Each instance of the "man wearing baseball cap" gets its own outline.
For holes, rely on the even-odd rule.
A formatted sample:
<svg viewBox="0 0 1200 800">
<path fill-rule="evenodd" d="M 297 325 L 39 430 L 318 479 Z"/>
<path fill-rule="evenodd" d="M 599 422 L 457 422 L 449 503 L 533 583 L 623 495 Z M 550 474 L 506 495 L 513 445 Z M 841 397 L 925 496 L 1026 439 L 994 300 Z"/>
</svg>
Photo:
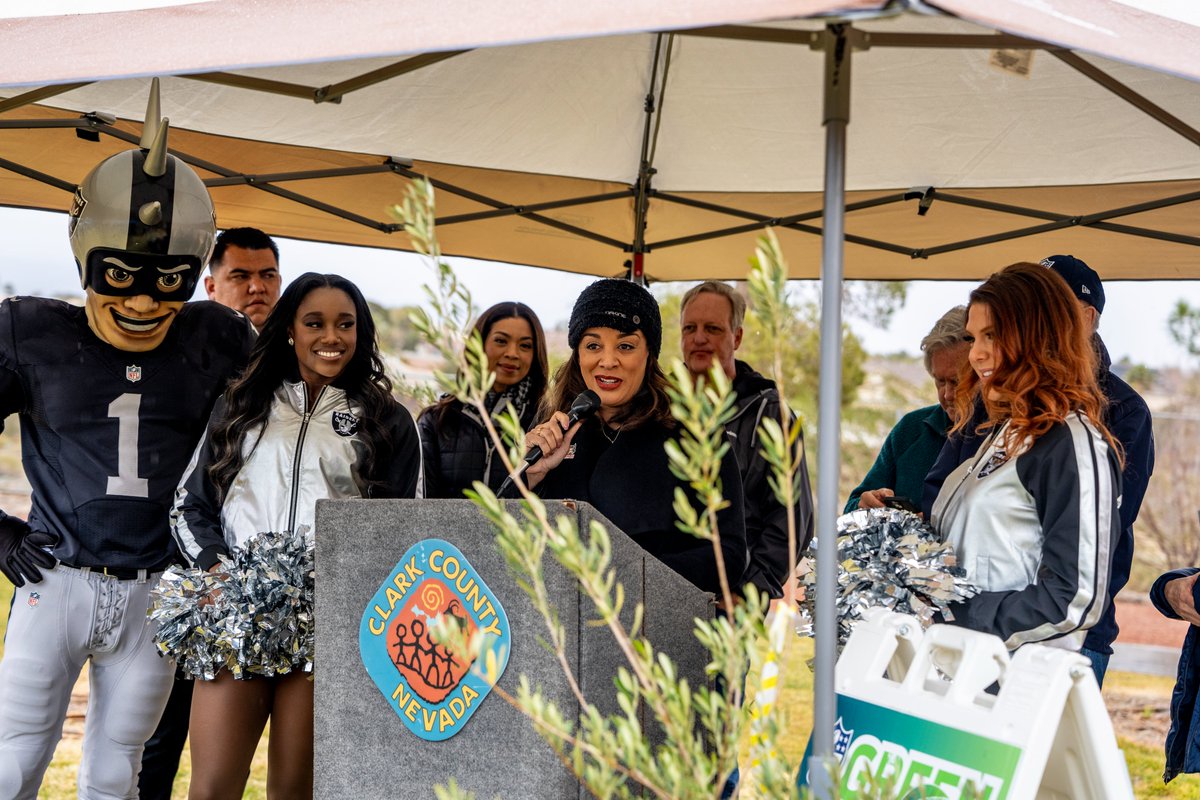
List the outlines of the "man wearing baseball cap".
<svg viewBox="0 0 1200 800">
<path fill-rule="evenodd" d="M 1097 355 L 1098 383 L 1108 401 L 1104 423 L 1123 448 L 1122 494 L 1120 503 L 1121 533 L 1114 556 L 1109 584 L 1109 604 L 1099 622 L 1088 631 L 1080 652 L 1091 660 L 1098 684 L 1102 682 L 1118 631 L 1113 600 L 1129 578 L 1134 545 L 1132 526 L 1137 517 L 1154 464 L 1154 448 L 1151 414 L 1145 402 L 1132 387 L 1111 371 L 1111 358 L 1097 330 L 1105 302 L 1105 294 L 1099 275 L 1080 259 L 1070 255 L 1053 255 L 1039 263 L 1056 272 L 1068 285 L 1093 329 L 1093 342 Z M 925 481 L 923 505 L 927 517 L 941 485 L 952 470 L 977 452 L 980 438 L 973 433 L 976 426 L 970 423 L 961 435 L 948 439 Z M 976 422 L 983 422 L 982 403 L 976 404 Z"/>
</svg>

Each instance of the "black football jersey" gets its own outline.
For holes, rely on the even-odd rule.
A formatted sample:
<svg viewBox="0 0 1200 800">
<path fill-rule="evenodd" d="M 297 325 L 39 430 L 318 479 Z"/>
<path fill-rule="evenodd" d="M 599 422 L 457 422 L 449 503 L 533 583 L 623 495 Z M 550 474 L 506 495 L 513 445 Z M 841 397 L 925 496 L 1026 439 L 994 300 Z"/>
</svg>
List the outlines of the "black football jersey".
<svg viewBox="0 0 1200 800">
<path fill-rule="evenodd" d="M 176 487 L 202 434 L 216 397 L 244 365 L 254 336 L 246 318 L 209 301 L 184 304 L 159 348 L 141 354 L 119 350 L 97 338 L 89 329 L 84 309 L 52 299 L 19 297 L 0 302 L 0 418 L 20 413 L 23 463 L 32 489 L 31 527 L 60 537 L 53 554 L 68 565 L 158 569 L 180 559 L 169 530 L 169 513 Z"/>
</svg>

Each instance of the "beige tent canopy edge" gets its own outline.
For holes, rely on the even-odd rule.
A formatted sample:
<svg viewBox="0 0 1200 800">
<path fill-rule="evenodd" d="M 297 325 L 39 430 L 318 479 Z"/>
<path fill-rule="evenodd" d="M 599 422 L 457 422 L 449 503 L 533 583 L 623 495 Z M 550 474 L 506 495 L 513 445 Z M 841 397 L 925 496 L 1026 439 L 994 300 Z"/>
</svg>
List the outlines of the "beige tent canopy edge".
<svg viewBox="0 0 1200 800">
<path fill-rule="evenodd" d="M 253 225 L 288 238 L 407 250 L 407 238 L 387 212 L 412 177 L 427 176 L 439 187 L 439 222 L 445 253 L 599 275 L 619 274 L 635 252 L 651 280 L 737 277 L 761 229 L 778 227 L 796 277 L 816 277 L 822 226 L 818 120 L 803 113 L 819 83 L 820 20 L 793 20 L 765 24 L 724 24 L 667 35 L 612 37 L 473 51 L 449 50 L 381 61 L 377 59 L 168 79 L 164 105 L 176 128 L 172 146 L 204 174 L 216 202 L 220 226 Z M 859 80 L 851 130 L 845 275 L 854 278 L 978 278 L 1002 264 L 1059 251 L 1105 254 L 1099 265 L 1106 279 L 1200 277 L 1196 147 L 1200 144 L 1197 84 L 1061 50 L 1058 46 L 948 20 L 902 16 L 897 24 L 868 22 L 847 27 Z M 65 209 L 75 182 L 102 158 L 134 141 L 139 125 L 113 117 L 134 118 L 145 91 L 137 80 L 17 91 L 0 104 L 0 205 Z M 1136 60 L 1139 52 L 1160 60 L 1197 28 L 1134 12 L 1118 3 L 1057 0 L 1021 15 L 1022 2 L 989 5 L 989 24 Z M 1015 130 L 1004 108 L 956 135 L 960 105 L 973 99 L 985 79 L 998 89 L 996 105 L 1034 99 L 1022 140 L 1002 152 Z M 153 17 L 172 24 L 225 12 L 227 28 L 259 13 L 239 0 L 217 0 L 195 6 L 103 16 L 100 24 L 144 24 Z M 576 101 L 570 91 L 612 84 L 623 93 L 584 102 L 595 123 L 553 111 Z M 549 70 L 568 87 L 549 86 L 545 101 L 504 95 L 506 84 L 537 81 Z M 0 31 L 72 30 L 80 19 L 0 21 Z M 528 30 L 528 38 L 578 35 L 573 17 Z M 669 7 L 669 24 L 722 21 L 709 2 L 694 17 Z M 1067 124 L 1031 124 L 1091 91 Z M 1109 35 L 1117 24 L 1163 45 L 1132 52 L 1125 37 Z M 722 59 L 724 69 L 747 67 L 724 87 L 703 61 Z M 809 2 L 787 6 L 794 13 L 845 9 L 847 4 Z M 897 101 L 890 90 L 869 94 L 880 79 L 895 80 L 911 98 Z M 758 84 L 788 88 L 774 105 L 754 96 Z M 744 12 L 770 18 L 787 4 L 763 2 Z M 1172 62 L 1177 74 L 1190 74 L 1194 48 Z M 188 51 L 176 62 L 184 72 L 207 66 Z M 431 39 L 438 47 L 476 42 L 465 28 L 458 39 Z M 755 98 L 751 105 L 715 105 L 740 91 Z M 702 126 L 714 118 L 735 120 L 704 139 Z M 997 53 L 1037 56 L 1014 70 Z M 928 83 L 944 73 L 966 76 L 935 91 Z M 597 72 L 590 84 L 568 70 L 578 64 Z M 491 124 L 513 134 L 498 139 L 476 131 Z M 472 114 L 447 105 L 439 98 L 461 96 Z M 1095 125 L 1079 116 L 1104 100 Z M 589 124 L 609 129 L 572 141 Z M 58 94 L 65 108 L 34 105 Z M 393 46 L 411 50 L 415 40 L 399 37 Z M 768 146 L 783 159 L 756 158 Z M 956 60 L 932 65 L 953 47 Z M 356 0 L 353 11 L 374 7 L 370 0 Z M 242 59 L 235 40 L 226 58 Z M 941 3 L 967 16 L 973 8 Z M 497 83 L 471 94 L 497 72 Z M 525 121 L 545 108 L 546 120 Z M 1046 78 L 1055 88 L 1037 95 Z M 862 1 L 850 11 L 878 7 Z M 747 143 L 729 141 L 744 130 Z"/>
<path fill-rule="evenodd" d="M 477 255 L 455 230 L 459 224 L 508 224 L 510 243 L 494 238 L 492 260 L 570 270 L 570 256 L 547 244 L 548 238 L 572 251 L 584 245 L 579 226 L 560 219 L 561 228 L 539 230 L 546 213 L 556 209 L 586 209 L 591 226 L 614 233 L 585 242 L 605 268 L 572 271 L 619 274 L 630 249 L 618 236 L 627 236 L 633 189 L 617 184 L 602 186 L 565 177 L 493 173 L 454 165 L 397 162 L 390 158 L 286 146 L 288 159 L 297 171 L 273 175 L 245 174 L 218 164 L 222 153 L 278 147 L 188 131 L 177 131 L 178 150 L 204 173 L 221 210 L 221 226 L 253 224 L 290 238 L 407 250 L 407 239 L 382 209 L 401 198 L 404 177 L 427 175 L 442 185 L 441 229 L 447 255 Z M 978 260 L 967 252 L 971 240 L 1002 237 L 1017 240 L 1021 231 L 1057 232 L 1074 226 L 1113 227 L 1143 237 L 1164 236 L 1178 244 L 1176 261 L 1158 261 L 1152 275 L 1186 275 L 1200 237 L 1169 233 L 1173 229 L 1187 229 L 1195 213 L 1183 203 L 1200 201 L 1200 180 L 1083 187 L 987 188 L 946 192 L 923 186 L 907 191 L 859 191 L 847 196 L 848 241 L 853 247 L 880 251 L 874 262 L 851 254 L 847 277 L 878 279 L 903 275 L 934 280 L 984 277 L 1001 261 L 1028 259 L 1048 248 L 1013 240 L 1004 251 Z M 820 233 L 820 193 L 762 194 L 652 191 L 656 222 L 645 245 L 652 280 L 672 280 L 671 267 L 694 278 L 737 278 L 756 235 L 767 225 L 779 227 L 794 257 L 794 277 L 816 277 L 817 261 L 804 253 L 815 246 Z M 0 204 L 60 211 L 67 207 L 74 184 L 62 179 L 51 187 L 58 203 L 44 195 L 31 202 L 10 194 L 11 179 L 0 179 Z M 1138 241 L 1122 239 L 1106 277 L 1132 279 L 1148 277 L 1137 254 Z M 919 230 L 925 216 L 944 213 L 958 217 L 951 229 L 959 238 L 949 241 L 931 239 Z M 135 126 L 78 120 L 78 127 L 113 135 L 112 150 L 121 149 L 136 138 Z M 495 197 L 521 197 L 523 202 L 490 206 L 472 197 L 453 197 L 453 188 L 462 182 Z M 1062 196 L 1089 196 L 1087 207 L 1062 205 Z M 105 148 L 98 144 L 76 167 L 84 170 Z M 307 190 L 320 184 L 320 198 L 309 207 Z M 47 119 L 59 119 L 68 112 L 47 108 Z M 367 207 L 379 209 L 373 216 L 348 209 Z M 703 213 L 675 220 L 681 210 Z M 882 263 L 883 268 L 863 269 L 855 265 Z M 1138 214 L 1112 212 L 1142 207 Z M 546 194 L 555 199 L 529 201 Z M 1127 221 L 1111 223 L 1112 215 Z"/>
</svg>

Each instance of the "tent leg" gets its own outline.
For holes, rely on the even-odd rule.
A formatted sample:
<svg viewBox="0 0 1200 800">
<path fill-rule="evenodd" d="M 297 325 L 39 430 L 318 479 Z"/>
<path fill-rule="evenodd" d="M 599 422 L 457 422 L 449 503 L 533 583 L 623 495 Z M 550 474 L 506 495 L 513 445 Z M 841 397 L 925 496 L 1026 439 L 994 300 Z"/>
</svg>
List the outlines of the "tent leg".
<svg viewBox="0 0 1200 800">
<path fill-rule="evenodd" d="M 851 48 L 845 25 L 828 25 L 825 35 L 825 59 L 824 122 L 826 130 L 826 157 L 821 276 L 822 305 L 821 310 L 817 516 L 816 597 L 813 754 L 809 766 L 809 779 L 816 798 L 830 800 L 834 797 L 832 771 L 837 762 L 832 755 L 837 708 L 834 679 L 837 655 L 836 591 L 837 584 L 836 521 L 840 509 L 838 483 L 840 468 L 840 416 L 842 377 L 842 298 L 844 233 L 846 130 L 849 119 Z"/>
</svg>

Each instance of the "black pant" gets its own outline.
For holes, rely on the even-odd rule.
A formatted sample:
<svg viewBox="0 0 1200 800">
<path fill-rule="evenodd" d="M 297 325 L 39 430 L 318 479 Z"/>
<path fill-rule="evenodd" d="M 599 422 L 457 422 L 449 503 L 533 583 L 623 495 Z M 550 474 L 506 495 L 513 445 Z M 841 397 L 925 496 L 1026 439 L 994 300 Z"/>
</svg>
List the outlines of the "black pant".
<svg viewBox="0 0 1200 800">
<path fill-rule="evenodd" d="M 172 691 L 157 728 L 145 745 L 139 778 L 139 797 L 143 800 L 170 800 L 174 781 L 188 732 L 193 685 L 193 680 L 177 672 Z"/>
</svg>

